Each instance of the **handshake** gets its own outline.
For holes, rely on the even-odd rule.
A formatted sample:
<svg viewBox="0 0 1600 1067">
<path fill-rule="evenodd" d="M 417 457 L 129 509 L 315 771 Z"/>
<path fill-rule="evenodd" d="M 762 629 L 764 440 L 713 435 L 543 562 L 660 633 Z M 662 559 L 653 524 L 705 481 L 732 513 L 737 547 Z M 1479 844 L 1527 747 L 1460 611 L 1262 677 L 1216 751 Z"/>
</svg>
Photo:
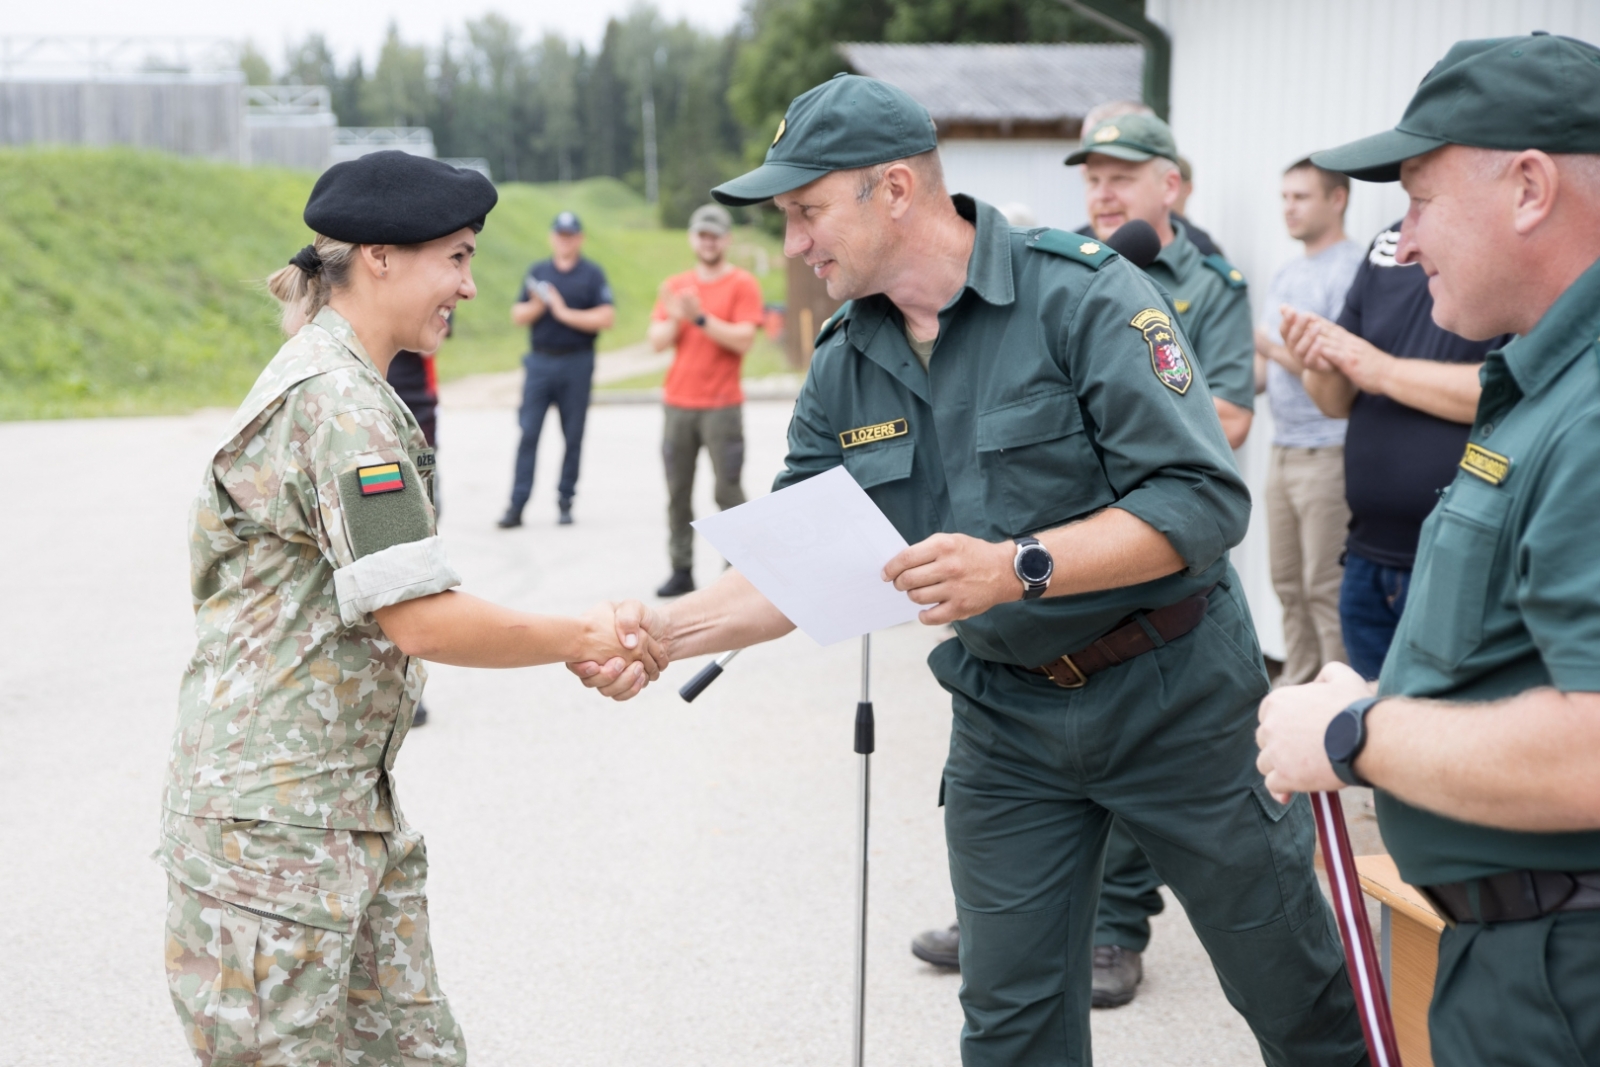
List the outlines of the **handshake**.
<svg viewBox="0 0 1600 1067">
<path fill-rule="evenodd" d="M 580 617 L 580 636 L 566 666 L 587 687 L 618 701 L 629 700 L 658 678 L 669 662 L 664 619 L 659 613 L 637 601 L 631 600 L 618 603 L 602 603 Z"/>
</svg>

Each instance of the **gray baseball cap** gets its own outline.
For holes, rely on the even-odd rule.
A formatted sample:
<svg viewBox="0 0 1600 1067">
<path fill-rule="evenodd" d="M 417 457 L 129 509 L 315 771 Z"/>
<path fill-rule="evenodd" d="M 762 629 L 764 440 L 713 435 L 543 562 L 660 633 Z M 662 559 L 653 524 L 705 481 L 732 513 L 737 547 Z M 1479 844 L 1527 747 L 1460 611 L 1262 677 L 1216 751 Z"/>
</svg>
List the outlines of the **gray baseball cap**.
<svg viewBox="0 0 1600 1067">
<path fill-rule="evenodd" d="M 688 229 L 691 234 L 706 232 L 720 236 L 724 236 L 731 232 L 733 221 L 729 212 L 722 206 L 714 203 L 700 206 L 693 213 L 689 222 Z"/>
<path fill-rule="evenodd" d="M 564 210 L 557 215 L 553 221 L 551 228 L 553 232 L 569 235 L 583 232 L 583 228 L 579 217 L 573 212 L 569 210 Z"/>
<path fill-rule="evenodd" d="M 761 166 L 712 190 L 714 199 L 729 206 L 750 206 L 801 187 L 829 173 L 862 168 L 922 154 L 937 147 L 937 133 L 929 112 L 901 88 L 880 80 L 842 73 L 796 97 L 790 105 Z"/>
</svg>

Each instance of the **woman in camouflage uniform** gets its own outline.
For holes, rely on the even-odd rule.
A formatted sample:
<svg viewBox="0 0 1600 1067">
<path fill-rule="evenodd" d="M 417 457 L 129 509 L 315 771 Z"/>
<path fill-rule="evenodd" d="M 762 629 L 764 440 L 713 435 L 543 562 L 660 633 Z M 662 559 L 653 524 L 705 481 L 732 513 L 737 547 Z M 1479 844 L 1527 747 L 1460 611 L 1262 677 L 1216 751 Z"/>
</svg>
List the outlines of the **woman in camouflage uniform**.
<svg viewBox="0 0 1600 1067">
<path fill-rule="evenodd" d="M 264 370 L 209 462 L 192 515 L 191 574 L 199 641 L 182 682 L 158 859 L 170 876 L 166 960 L 170 990 L 190 1043 L 201 1064 L 463 1064 L 466 1046 L 434 974 L 429 945 L 423 838 L 408 826 L 393 795 L 392 768 L 425 682 L 420 658 L 484 668 L 587 661 L 607 663 L 607 696 L 629 697 L 666 664 L 638 605 L 602 605 L 579 620 L 527 615 L 451 591 L 460 581 L 445 559 L 431 501 L 432 450 L 383 375 L 397 350 L 434 351 L 456 302 L 475 296 L 469 261 L 496 192 L 486 178 L 430 160 L 388 151 L 333 167 L 318 181 L 304 215 L 317 238 L 268 281 L 293 335 Z"/>
</svg>

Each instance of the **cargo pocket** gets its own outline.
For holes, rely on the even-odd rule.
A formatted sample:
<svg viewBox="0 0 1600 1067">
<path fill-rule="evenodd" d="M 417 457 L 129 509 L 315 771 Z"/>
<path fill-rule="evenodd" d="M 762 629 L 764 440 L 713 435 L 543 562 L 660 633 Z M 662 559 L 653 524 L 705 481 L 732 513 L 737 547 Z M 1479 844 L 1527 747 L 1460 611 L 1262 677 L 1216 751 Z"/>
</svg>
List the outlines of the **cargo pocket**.
<svg viewBox="0 0 1600 1067">
<path fill-rule="evenodd" d="M 1501 488 L 1478 484 L 1474 478 L 1459 478 L 1431 520 L 1431 539 L 1425 537 L 1429 553 L 1426 567 L 1416 571 L 1404 614 L 1427 620 L 1427 626 L 1406 626 L 1410 644 L 1420 654 L 1448 668 L 1456 667 L 1482 643 L 1492 573 L 1512 496 Z"/>
<path fill-rule="evenodd" d="M 1112 502 L 1115 498 L 1087 436 L 1075 394 L 1067 389 L 1029 397 L 979 414 L 976 423 L 976 449 L 983 481 L 986 510 L 996 523 L 1013 535 L 1031 532 L 1075 518 Z"/>
<path fill-rule="evenodd" d="M 1313 893 L 1319 893 L 1311 866 L 1314 829 L 1309 818 L 1291 817 L 1297 805 L 1309 804 L 1302 795 L 1296 794 L 1287 805 L 1278 803 L 1262 781 L 1252 787 L 1261 816 L 1261 823 L 1272 857 L 1286 919 L 1291 930 L 1298 929 L 1312 913 Z"/>
</svg>

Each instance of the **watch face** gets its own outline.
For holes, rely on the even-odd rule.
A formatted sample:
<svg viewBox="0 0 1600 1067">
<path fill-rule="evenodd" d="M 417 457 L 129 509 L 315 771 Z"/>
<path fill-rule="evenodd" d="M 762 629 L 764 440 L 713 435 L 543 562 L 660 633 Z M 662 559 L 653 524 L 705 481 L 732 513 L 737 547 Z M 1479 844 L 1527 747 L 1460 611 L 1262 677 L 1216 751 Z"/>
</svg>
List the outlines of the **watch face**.
<svg viewBox="0 0 1600 1067">
<path fill-rule="evenodd" d="M 1325 736 L 1325 746 L 1327 754 L 1332 760 L 1348 761 L 1355 750 L 1359 739 L 1361 730 L 1356 716 L 1346 711 L 1341 711 L 1330 723 Z"/>
<path fill-rule="evenodd" d="M 1053 561 L 1047 550 L 1038 545 L 1029 545 L 1024 548 L 1017 560 L 1017 571 L 1024 580 L 1030 583 L 1038 583 L 1048 579 L 1053 569 Z"/>
</svg>

